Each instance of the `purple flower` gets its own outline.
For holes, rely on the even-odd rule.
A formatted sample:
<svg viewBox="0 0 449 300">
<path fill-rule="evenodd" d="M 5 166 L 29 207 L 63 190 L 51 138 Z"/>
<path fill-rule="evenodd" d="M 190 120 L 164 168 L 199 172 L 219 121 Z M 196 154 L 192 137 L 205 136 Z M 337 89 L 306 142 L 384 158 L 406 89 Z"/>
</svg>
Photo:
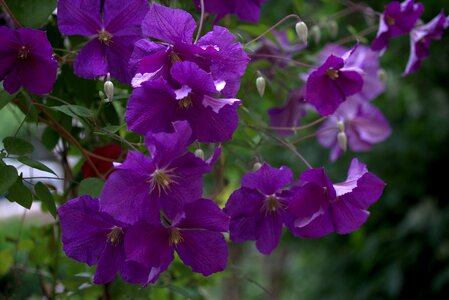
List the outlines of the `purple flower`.
<svg viewBox="0 0 449 300">
<path fill-rule="evenodd" d="M 414 3 L 414 0 L 407 0 L 401 3 L 396 1 L 392 2 L 385 6 L 384 13 L 381 15 L 379 29 L 376 37 L 371 46 L 372 50 L 384 52 L 387 47 L 390 39 L 410 32 L 413 28 L 420 17 L 424 10 L 422 3 Z"/>
<path fill-rule="evenodd" d="M 108 283 L 114 280 L 117 272 L 121 273 L 122 278 L 131 283 L 145 283 L 145 268 L 134 262 L 130 263 L 125 263 L 125 255 L 124 240 L 127 233 L 127 228 L 122 223 L 99 211 L 99 201 L 88 196 L 82 196 L 69 201 L 58 209 L 61 224 L 63 249 L 67 256 L 80 262 L 86 263 L 90 266 L 97 265 L 96 272 L 94 278 L 94 283 L 99 284 L 103 284 Z"/>
<path fill-rule="evenodd" d="M 148 10 L 148 2 L 144 0 L 58 0 L 58 24 L 60 32 L 67 35 L 78 35 L 90 37 L 92 39 L 79 53 L 74 63 L 74 70 L 75 74 L 83 78 L 92 79 L 108 73 L 122 82 L 127 83 L 131 82 L 131 76 L 129 73 L 128 64 L 135 42 L 142 37 L 141 24 L 143 18 Z"/>
<path fill-rule="evenodd" d="M 219 92 L 220 84 L 216 83 L 210 74 L 206 72 L 194 63 L 187 61 L 175 63 L 171 69 L 171 75 L 179 89 L 174 91 L 163 79 L 147 81 L 142 83 L 140 88 L 135 89 L 131 95 L 127 106 L 126 120 L 129 127 L 132 131 L 143 134 L 149 131 L 154 132 L 172 132 L 172 122 L 179 120 L 187 120 L 193 132 L 193 138 L 205 143 L 226 141 L 231 139 L 234 132 L 238 126 L 237 106 L 240 104 L 240 100 L 232 98 L 215 98 Z"/>
<path fill-rule="evenodd" d="M 293 175 L 291 170 L 284 166 L 278 169 L 270 167 L 268 164 L 264 164 L 258 171 L 246 174 L 242 179 L 242 187 L 234 192 L 226 204 L 225 211 L 231 218 L 230 229 L 230 237 L 233 242 L 240 243 L 249 240 L 256 240 L 256 247 L 262 254 L 269 255 L 277 246 L 280 240 L 281 235 L 284 222 L 285 210 L 288 205 L 288 198 L 284 197 L 281 189 L 291 183 L 293 179 Z"/>
<path fill-rule="evenodd" d="M 410 55 L 404 75 L 405 76 L 419 69 L 423 60 L 430 55 L 430 42 L 433 40 L 440 40 L 444 32 L 449 26 L 449 17 L 446 17 L 443 11 L 428 23 L 424 25 L 420 26 L 416 28 L 411 31 L 411 37 L 410 41 L 411 47 Z"/>
<path fill-rule="evenodd" d="M 240 78 L 244 73 L 249 60 L 240 43 L 236 42 L 236 37 L 225 28 L 217 26 L 210 32 L 205 35 L 195 43 L 192 42 L 196 24 L 192 16 L 183 10 L 167 8 L 153 3 L 142 24 L 143 33 L 149 37 L 163 41 L 162 43 L 156 43 L 145 40 L 141 40 L 137 43 L 130 61 L 132 73 L 137 75 L 134 79 L 135 87 L 145 81 L 163 77 L 171 85 L 173 84 L 170 71 L 172 65 L 177 62 L 184 61 L 190 61 L 195 63 L 206 72 L 211 74 L 214 81 L 221 85 L 220 93 L 224 96 L 231 98 L 236 96 L 240 86 Z M 173 88 L 177 88 L 175 82 Z"/>
<path fill-rule="evenodd" d="M 4 89 L 11 94 L 17 92 L 22 85 L 32 93 L 37 94 L 45 94 L 51 91 L 56 80 L 56 76 L 58 64 L 52 55 L 52 48 L 44 31 L 37 30 L 26 28 L 20 28 L 15 30 L 2 26 L 0 28 L 0 81 L 3 81 Z"/>
<path fill-rule="evenodd" d="M 362 90 L 364 82 L 361 69 L 347 66 L 348 60 L 357 48 L 357 46 L 341 57 L 333 55 L 330 55 L 320 67 L 311 73 L 307 79 L 305 97 L 317 110 L 323 116 L 333 114 L 339 106 L 348 97 L 358 93 Z"/>
<path fill-rule="evenodd" d="M 173 123 L 174 133 L 147 134 L 145 142 L 152 157 L 148 157 L 139 152 L 129 151 L 124 163 L 117 166 L 106 182 L 101 195 L 101 211 L 107 213 L 123 223 L 132 224 L 143 219 L 154 219 L 159 220 L 159 210 L 162 208 L 170 218 L 177 214 L 183 205 L 201 198 L 203 189 L 202 175 L 209 172 L 220 153 L 220 149 L 216 150 L 213 157 L 208 161 L 204 161 L 186 150 L 191 141 L 192 132 L 186 121 Z"/>
<path fill-rule="evenodd" d="M 266 0 L 204 0 L 205 11 L 217 15 L 217 21 L 221 19 L 228 14 L 233 14 L 237 15 L 241 19 L 247 21 L 254 22 L 258 22 L 260 15 L 261 7 Z M 194 0 L 198 8 L 200 8 L 200 0 Z"/>
<path fill-rule="evenodd" d="M 302 89 L 297 89 L 290 92 L 286 103 L 283 107 L 277 108 L 272 108 L 268 110 L 268 113 L 271 121 L 271 125 L 275 127 L 296 127 L 300 125 L 300 119 L 306 115 L 306 111 L 305 109 L 306 103 L 304 97 L 304 93 Z M 279 129 L 275 132 L 281 136 L 285 136 L 293 134 L 294 132 L 293 130 Z"/>
<path fill-rule="evenodd" d="M 380 110 L 368 102 L 354 98 L 355 99 L 349 99 L 339 107 L 337 111 L 325 121 L 318 131 L 318 139 L 321 145 L 332 150 L 330 156 L 331 161 L 335 161 L 344 151 L 338 141 L 338 134 L 342 132 L 347 136 L 347 143 L 350 149 L 355 152 L 361 152 L 370 151 L 374 144 L 382 142 L 390 136 L 391 130 L 388 122 Z"/>
<path fill-rule="evenodd" d="M 288 208 L 289 212 L 294 216 L 294 220 L 288 223 L 290 229 L 299 236 L 307 238 L 318 238 L 333 232 L 341 234 L 348 234 L 360 228 L 366 221 L 369 216 L 368 208 L 379 199 L 386 184 L 377 177 L 368 171 L 367 166 L 355 159 L 353 159 L 348 172 L 348 176 L 345 182 L 336 184 L 332 183 L 322 168 L 307 170 L 302 174 L 299 181 L 300 187 L 297 187 Z"/>
<path fill-rule="evenodd" d="M 130 227 L 125 238 L 125 252 L 128 260 L 144 266 L 148 269 L 147 283 L 154 283 L 162 272 L 166 270 L 173 260 L 175 251 L 186 265 L 190 266 L 193 271 L 207 276 L 224 270 L 227 263 L 228 251 L 226 242 L 221 232 L 227 232 L 229 227 L 229 219 L 212 200 L 200 199 L 184 206 L 183 211 L 172 219 L 162 216 L 162 221 L 150 222 L 144 220 Z"/>
</svg>

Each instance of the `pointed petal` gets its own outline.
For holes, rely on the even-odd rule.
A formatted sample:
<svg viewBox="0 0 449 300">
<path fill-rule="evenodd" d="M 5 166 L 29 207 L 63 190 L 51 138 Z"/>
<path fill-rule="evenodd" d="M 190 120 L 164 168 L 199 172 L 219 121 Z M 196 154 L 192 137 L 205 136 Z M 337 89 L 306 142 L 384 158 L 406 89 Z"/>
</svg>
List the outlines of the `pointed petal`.
<svg viewBox="0 0 449 300">
<path fill-rule="evenodd" d="M 184 229 L 203 229 L 211 231 L 222 232 L 227 232 L 229 229 L 229 222 L 230 218 L 218 207 L 218 205 L 211 200 L 207 199 L 200 199 L 196 201 L 188 204 L 184 206 L 185 217 L 178 226 Z"/>
<path fill-rule="evenodd" d="M 292 183 L 293 179 L 293 174 L 291 170 L 287 167 L 283 166 L 278 169 L 272 167 L 265 163 L 258 171 L 251 173 L 246 174 L 242 179 L 242 187 L 244 187 L 259 190 L 266 195 L 271 195 L 277 193 L 281 189 L 286 186 Z"/>
<path fill-rule="evenodd" d="M 215 85 L 214 80 L 211 75 L 206 72 L 202 69 L 196 64 L 192 62 L 188 61 L 180 62 L 174 64 L 171 69 L 171 74 L 176 81 L 183 85 L 187 86 L 193 90 L 199 91 L 205 94 L 212 94 L 217 92 Z"/>
<path fill-rule="evenodd" d="M 101 29 L 101 17 L 100 13 L 101 5 L 101 0 L 58 0 L 58 27 L 60 32 L 67 35 L 73 35 L 92 36 L 98 33 Z"/>
<path fill-rule="evenodd" d="M 142 21 L 149 9 L 148 1 L 144 0 L 116 0 L 114 1 L 105 1 L 103 11 L 104 9 L 104 17 L 105 29 L 115 36 L 131 35 L 138 36 L 142 36 L 141 25 Z"/>
<path fill-rule="evenodd" d="M 307 182 L 312 182 L 317 184 L 323 188 L 326 188 L 329 194 L 329 198 L 331 199 L 335 199 L 336 195 L 336 193 L 332 183 L 322 167 L 317 169 L 312 169 L 304 171 L 301 175 L 299 179 L 299 183 L 302 184 L 309 183 Z"/>
<path fill-rule="evenodd" d="M 104 284 L 112 282 L 115 278 L 117 273 L 121 268 L 124 263 L 125 259 L 124 247 L 123 242 L 115 246 L 109 243 L 107 243 L 101 255 L 96 271 L 93 281 L 96 284 Z"/>
<path fill-rule="evenodd" d="M 99 76 L 106 75 L 108 72 L 108 65 L 106 59 L 106 50 L 104 46 L 97 40 L 99 39 L 94 39 L 81 49 L 78 55 L 75 60 L 74 65 L 74 71 L 77 76 L 88 79 L 94 79 Z"/>
<path fill-rule="evenodd" d="M 270 255 L 271 253 L 278 245 L 281 237 L 283 225 L 283 218 L 281 213 L 270 213 L 265 216 L 260 218 L 257 227 L 257 237 L 256 246 L 259 251 L 260 252 L 265 255 Z"/>
<path fill-rule="evenodd" d="M 365 223 L 369 216 L 369 212 L 365 210 L 359 208 L 352 205 L 350 201 L 345 201 L 346 196 L 345 195 L 331 205 L 331 213 L 333 221 L 335 225 L 335 229 L 337 233 L 342 234 L 347 234 L 352 232 L 358 229 Z"/>
</svg>

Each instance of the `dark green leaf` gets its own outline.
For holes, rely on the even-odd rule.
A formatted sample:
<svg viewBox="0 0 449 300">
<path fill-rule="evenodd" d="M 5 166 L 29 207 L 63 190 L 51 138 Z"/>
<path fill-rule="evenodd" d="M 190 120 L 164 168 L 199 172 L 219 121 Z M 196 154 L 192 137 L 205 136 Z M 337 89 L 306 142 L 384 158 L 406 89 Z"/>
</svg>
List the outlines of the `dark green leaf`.
<svg viewBox="0 0 449 300">
<path fill-rule="evenodd" d="M 56 146 L 59 140 L 59 136 L 55 131 L 48 127 L 44 130 L 44 131 L 42 135 L 42 142 L 47 149 L 49 150 L 53 150 Z"/>
<path fill-rule="evenodd" d="M 87 178 L 80 183 L 79 190 L 79 194 L 82 195 L 89 195 L 93 197 L 99 197 L 102 191 L 103 186 L 105 182 L 97 178 Z"/>
<path fill-rule="evenodd" d="M 8 153 L 11 154 L 22 155 L 33 152 L 34 148 L 32 144 L 21 138 L 13 137 L 6 137 L 3 141 L 4 146 Z"/>
<path fill-rule="evenodd" d="M 54 174 L 55 176 L 56 174 L 56 173 L 48 167 L 41 163 L 42 162 L 36 161 L 34 160 L 25 156 L 22 156 L 18 158 L 18 161 L 26 165 L 39 170 Z"/>
<path fill-rule="evenodd" d="M 17 171 L 15 167 L 11 166 L 4 165 L 0 165 L 0 195 L 6 193 L 11 186 L 15 183 L 18 177 Z"/>
<path fill-rule="evenodd" d="M 1 261 L 0 268 L 0 277 L 6 274 L 10 269 L 14 262 L 14 257 L 11 249 L 5 249 L 1 251 L 0 252 L 0 263 Z"/>
<path fill-rule="evenodd" d="M 35 192 L 37 196 L 52 215 L 55 219 L 56 218 L 57 212 L 55 202 L 53 196 L 46 185 L 40 182 L 39 182 L 34 186 Z"/>
<path fill-rule="evenodd" d="M 81 117 L 92 118 L 94 117 L 94 112 L 91 110 L 85 107 L 74 105 L 63 105 L 59 106 L 55 106 L 51 107 L 53 109 L 61 112 L 72 117 L 77 118 Z"/>
<path fill-rule="evenodd" d="M 4 107 L 13 99 L 14 95 L 9 95 L 3 88 L 1 84 L 0 85 L 0 110 Z"/>
<path fill-rule="evenodd" d="M 44 0 L 46 1 L 38 0 L 5 0 L 11 10 L 15 16 L 23 26 L 27 27 L 31 27 L 38 28 L 42 25 L 46 23 L 48 18 L 55 9 L 57 0 Z"/>
<path fill-rule="evenodd" d="M 7 199 L 13 202 L 15 202 L 28 209 L 30 209 L 32 204 L 32 201 L 33 197 L 31 192 L 23 183 L 22 178 L 19 177 L 14 184 L 10 187 L 9 192 L 6 196 Z"/>
</svg>

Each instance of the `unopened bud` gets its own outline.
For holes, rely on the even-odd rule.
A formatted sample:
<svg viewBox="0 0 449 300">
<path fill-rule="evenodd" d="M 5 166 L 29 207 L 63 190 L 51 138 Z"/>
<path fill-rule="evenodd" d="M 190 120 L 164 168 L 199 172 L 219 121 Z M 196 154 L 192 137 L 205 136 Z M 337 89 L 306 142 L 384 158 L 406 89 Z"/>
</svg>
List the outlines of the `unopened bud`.
<svg viewBox="0 0 449 300">
<path fill-rule="evenodd" d="M 104 91 L 107 97 L 109 102 L 112 102 L 114 94 L 114 85 L 110 80 L 106 80 L 104 84 Z"/>
<path fill-rule="evenodd" d="M 338 36 L 339 26 L 338 28 L 338 23 L 334 20 L 333 20 L 328 23 L 328 29 L 330 34 L 332 38 L 336 38 Z"/>
<path fill-rule="evenodd" d="M 266 81 L 264 77 L 263 76 L 259 76 L 256 81 L 256 86 L 259 94 L 262 98 L 264 96 L 266 85 Z"/>
<path fill-rule="evenodd" d="M 200 159 L 204 160 L 205 157 L 204 152 L 202 149 L 196 149 L 194 153 L 196 157 L 200 158 Z"/>
<path fill-rule="evenodd" d="M 315 25 L 313 26 L 312 26 L 309 33 L 310 35 L 313 39 L 316 44 L 320 43 L 321 39 L 321 30 L 319 26 Z"/>
<path fill-rule="evenodd" d="M 255 172 L 259 170 L 262 166 L 263 165 L 259 162 L 256 162 L 253 167 L 253 171 Z"/>
<path fill-rule="evenodd" d="M 340 132 L 344 132 L 345 130 L 345 125 L 343 121 L 338 121 L 336 125 L 339 131 Z"/>
<path fill-rule="evenodd" d="M 377 74 L 379 79 L 384 83 L 386 83 L 387 79 L 387 74 L 385 70 L 383 69 L 379 69 L 378 74 Z"/>
<path fill-rule="evenodd" d="M 300 43 L 306 44 L 308 40 L 308 29 L 307 25 L 303 22 L 301 21 L 296 24 L 295 29 L 299 39 Z"/>
<path fill-rule="evenodd" d="M 63 46 L 64 44 L 65 49 L 71 49 L 71 43 L 69 38 L 67 37 L 65 37 L 63 41 Z"/>
<path fill-rule="evenodd" d="M 346 136 L 345 132 L 340 132 L 337 137 L 338 139 L 338 143 L 341 149 L 345 152 L 347 151 L 347 134 Z"/>
</svg>

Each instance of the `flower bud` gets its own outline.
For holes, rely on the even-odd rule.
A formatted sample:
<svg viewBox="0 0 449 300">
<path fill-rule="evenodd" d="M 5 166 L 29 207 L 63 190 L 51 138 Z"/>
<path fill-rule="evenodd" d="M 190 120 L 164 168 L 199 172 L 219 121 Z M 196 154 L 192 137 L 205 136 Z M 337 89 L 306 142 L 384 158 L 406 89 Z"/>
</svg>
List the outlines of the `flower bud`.
<svg viewBox="0 0 449 300">
<path fill-rule="evenodd" d="M 343 121 L 338 121 L 336 125 L 339 131 L 340 132 L 344 132 L 345 130 L 345 125 Z"/>
<path fill-rule="evenodd" d="M 336 38 L 338 36 L 339 26 L 338 28 L 338 23 L 334 20 L 333 20 L 328 23 L 328 29 L 330 34 L 332 38 Z"/>
<path fill-rule="evenodd" d="M 259 170 L 262 166 L 263 165 L 259 162 L 256 162 L 253 167 L 253 171 L 255 172 Z"/>
<path fill-rule="evenodd" d="M 320 43 L 321 39 L 321 30 L 319 26 L 315 25 L 311 27 L 310 31 L 310 35 L 313 39 L 316 44 Z"/>
<path fill-rule="evenodd" d="M 107 100 L 110 102 L 112 102 L 114 94 L 114 85 L 110 80 L 106 80 L 104 84 L 104 91 L 107 97 Z"/>
<path fill-rule="evenodd" d="M 196 149 L 194 153 L 195 156 L 203 160 L 204 160 L 205 157 L 204 152 L 203 150 L 199 148 L 200 149 Z"/>
<path fill-rule="evenodd" d="M 347 134 L 346 136 L 345 132 L 340 132 L 337 137 L 338 139 L 338 143 L 341 149 L 345 152 L 347 151 Z"/>
<path fill-rule="evenodd" d="M 308 29 L 307 25 L 303 22 L 301 21 L 296 24 L 295 29 L 299 39 L 300 43 L 306 44 L 308 40 Z"/>
<path fill-rule="evenodd" d="M 264 77 L 263 76 L 259 76 L 256 81 L 256 86 L 259 94 L 262 98 L 264 96 L 266 85 L 266 81 Z"/>
</svg>

